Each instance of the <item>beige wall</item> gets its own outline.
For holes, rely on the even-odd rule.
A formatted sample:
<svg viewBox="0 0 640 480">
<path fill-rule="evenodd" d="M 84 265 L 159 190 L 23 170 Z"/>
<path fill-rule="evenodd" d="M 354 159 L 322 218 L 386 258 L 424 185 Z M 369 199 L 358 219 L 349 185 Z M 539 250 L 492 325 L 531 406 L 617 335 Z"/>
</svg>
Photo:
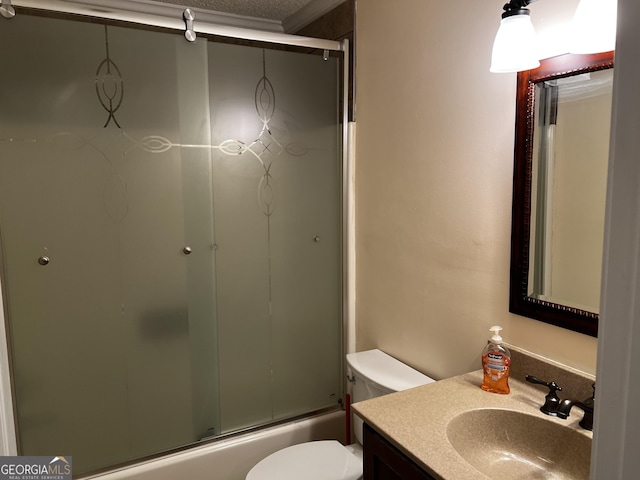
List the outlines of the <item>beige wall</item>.
<svg viewBox="0 0 640 480">
<path fill-rule="evenodd" d="M 503 325 L 505 341 L 591 373 L 595 373 L 596 339 L 508 313 L 508 306 L 513 148 L 516 74 L 489 74 L 490 53 L 504 0 L 488 0 L 477 5 L 461 0 L 357 0 L 356 77 L 357 99 L 356 241 L 357 261 L 357 350 L 378 347 L 437 379 L 480 368 L 480 354 L 493 324 Z M 530 6 L 537 31 L 544 35 L 571 19 L 577 0 L 561 2 L 538 2 Z"/>
</svg>

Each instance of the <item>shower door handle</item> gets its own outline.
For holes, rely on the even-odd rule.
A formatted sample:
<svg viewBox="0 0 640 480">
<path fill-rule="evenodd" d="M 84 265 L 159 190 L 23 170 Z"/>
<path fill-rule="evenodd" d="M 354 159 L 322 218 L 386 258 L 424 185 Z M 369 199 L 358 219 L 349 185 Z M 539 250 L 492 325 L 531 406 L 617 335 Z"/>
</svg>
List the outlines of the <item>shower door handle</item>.
<svg viewBox="0 0 640 480">
<path fill-rule="evenodd" d="M 43 266 L 45 266 L 49 264 L 50 260 L 48 256 L 42 256 L 38 258 L 38 263 Z"/>
</svg>

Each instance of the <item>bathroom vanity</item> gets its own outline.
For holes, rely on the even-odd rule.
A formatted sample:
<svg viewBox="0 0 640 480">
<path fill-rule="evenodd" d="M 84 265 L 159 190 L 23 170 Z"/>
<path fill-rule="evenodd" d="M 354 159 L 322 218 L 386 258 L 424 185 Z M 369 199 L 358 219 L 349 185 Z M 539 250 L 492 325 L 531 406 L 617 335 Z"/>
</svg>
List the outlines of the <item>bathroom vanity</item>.
<svg viewBox="0 0 640 480">
<path fill-rule="evenodd" d="M 546 415 L 540 411 L 548 391 L 545 387 L 524 382 L 525 373 L 562 385 L 561 398 L 586 399 L 592 392 L 593 377 L 518 351 L 511 348 L 514 365 L 510 379 L 511 393 L 507 395 L 488 393 L 480 389 L 482 378 L 480 370 L 427 385 L 354 404 L 352 410 L 365 421 L 364 446 L 364 480 L 473 480 L 497 478 L 535 478 L 541 474 L 554 474 L 559 478 L 588 480 L 592 433 L 578 426 L 584 413 L 575 407 L 566 420 Z"/>
<path fill-rule="evenodd" d="M 364 430 L 364 441 L 366 446 L 364 449 L 364 480 L 438 480 L 426 472 L 419 466 L 369 425 L 365 423 Z"/>
</svg>

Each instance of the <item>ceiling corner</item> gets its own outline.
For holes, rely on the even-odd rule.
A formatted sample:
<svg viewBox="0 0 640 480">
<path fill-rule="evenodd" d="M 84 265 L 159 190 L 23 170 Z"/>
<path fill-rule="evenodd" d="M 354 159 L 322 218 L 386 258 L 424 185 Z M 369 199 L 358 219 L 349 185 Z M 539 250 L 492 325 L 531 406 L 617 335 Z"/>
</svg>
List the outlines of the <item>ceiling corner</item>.
<svg viewBox="0 0 640 480">
<path fill-rule="evenodd" d="M 284 32 L 292 34 L 314 21 L 346 1 L 347 0 L 313 0 L 299 10 L 283 20 L 282 25 Z"/>
</svg>

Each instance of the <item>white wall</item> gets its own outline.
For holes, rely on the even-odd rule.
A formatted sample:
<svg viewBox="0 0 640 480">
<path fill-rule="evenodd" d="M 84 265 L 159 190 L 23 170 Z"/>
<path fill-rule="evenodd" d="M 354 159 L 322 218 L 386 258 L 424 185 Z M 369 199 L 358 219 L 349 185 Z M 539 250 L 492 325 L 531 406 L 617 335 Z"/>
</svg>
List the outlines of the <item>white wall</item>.
<svg viewBox="0 0 640 480">
<path fill-rule="evenodd" d="M 477 6 L 462 0 L 442 2 L 419 0 L 357 0 L 357 169 L 356 173 L 357 293 L 357 349 L 378 347 L 434 377 L 441 378 L 480 368 L 480 353 L 491 325 L 502 324 L 506 341 L 590 373 L 595 373 L 597 339 L 508 313 L 508 302 L 516 74 L 490 74 L 490 55 L 504 0 L 488 0 Z M 540 35 L 549 38 L 572 19 L 578 0 L 542 1 L 531 5 L 532 19 Z"/>
</svg>

